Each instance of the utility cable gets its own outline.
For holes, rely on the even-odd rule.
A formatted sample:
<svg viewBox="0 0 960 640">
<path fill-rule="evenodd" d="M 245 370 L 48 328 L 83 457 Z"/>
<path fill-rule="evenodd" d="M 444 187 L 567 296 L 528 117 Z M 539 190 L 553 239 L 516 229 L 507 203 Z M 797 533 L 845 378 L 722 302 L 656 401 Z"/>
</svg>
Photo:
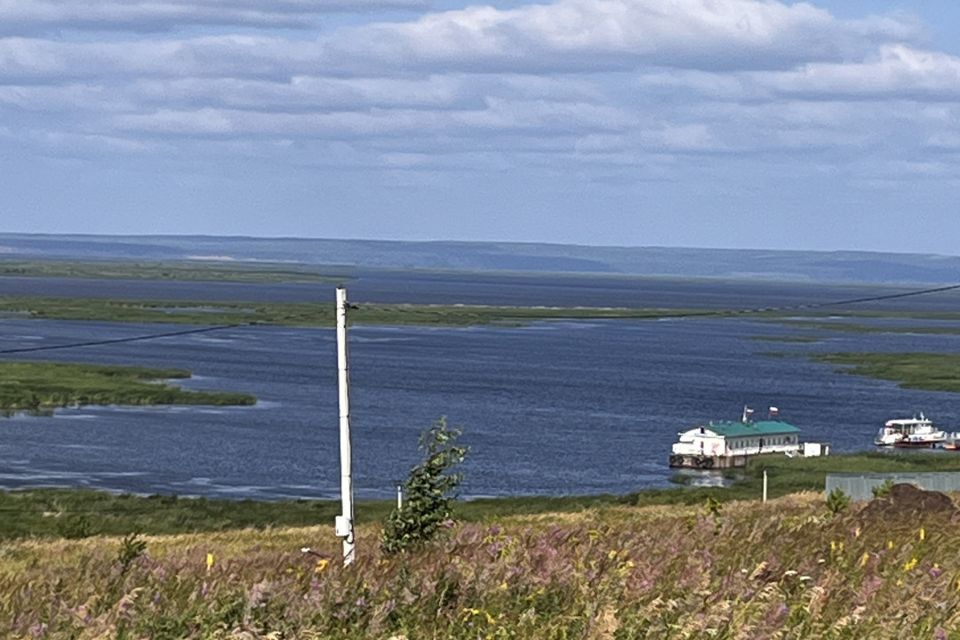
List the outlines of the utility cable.
<svg viewBox="0 0 960 640">
<path fill-rule="evenodd" d="M 696 311 L 673 314 L 665 314 L 655 317 L 662 318 L 717 317 L 775 312 L 794 311 L 842 306 L 861 303 L 881 301 L 926 295 L 960 289 L 960 284 L 944 286 L 892 294 L 864 297 L 817 303 L 805 303 L 794 305 L 725 310 Z"/>
<path fill-rule="evenodd" d="M 53 345 L 19 348 L 0 350 L 0 354 L 11 354 L 48 351 L 75 348 L 107 345 L 142 341 L 163 338 L 199 334 L 236 328 L 257 325 L 257 322 L 222 325 L 177 331 L 101 340 L 72 343 L 60 345 Z"/>
</svg>

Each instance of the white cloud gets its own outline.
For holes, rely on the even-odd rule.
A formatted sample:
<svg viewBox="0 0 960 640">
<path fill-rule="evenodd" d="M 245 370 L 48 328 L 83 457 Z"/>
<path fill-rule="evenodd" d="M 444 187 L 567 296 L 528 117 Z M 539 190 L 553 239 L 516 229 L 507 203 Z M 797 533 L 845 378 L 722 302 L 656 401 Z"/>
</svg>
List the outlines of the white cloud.
<svg viewBox="0 0 960 640">
<path fill-rule="evenodd" d="M 754 80 L 762 86 L 782 94 L 798 94 L 844 96 L 923 96 L 955 99 L 960 96 L 960 58 L 945 53 L 920 50 L 899 44 L 889 44 L 881 47 L 875 59 L 854 63 L 809 63 L 794 71 L 755 75 Z"/>
<path fill-rule="evenodd" d="M 289 78 L 298 75 L 378 75 L 414 72 L 493 71 L 514 73 L 635 69 L 643 64 L 688 69 L 785 69 L 800 63 L 862 59 L 879 42 L 910 35 L 909 23 L 890 20 L 873 23 L 845 22 L 805 3 L 789 5 L 755 0 L 674 0 L 666 12 L 660 0 L 558 0 L 551 4 L 526 6 L 509 10 L 479 7 L 430 14 L 409 22 L 370 24 L 338 31 L 315 40 L 229 34 L 213 36 L 102 42 L 59 41 L 33 38 L 0 38 L 0 79 L 53 80 L 59 78 L 133 75 L 163 77 L 254 77 Z"/>
<path fill-rule="evenodd" d="M 588 164 L 645 163 L 680 156 L 836 151 L 886 147 L 891 154 L 949 144 L 958 131 L 956 113 L 922 106 L 906 109 L 889 99 L 941 100 L 956 97 L 960 66 L 957 57 L 918 48 L 922 27 L 903 16 L 843 21 L 810 4 L 751 0 L 569 0 L 506 9 L 484 6 L 430 13 L 413 20 L 356 25 L 327 33 L 260 31 L 249 27 L 310 25 L 337 2 L 284 0 L 272 3 L 217 0 L 94 3 L 86 14 L 73 2 L 0 0 L 0 23 L 81 28 L 98 22 L 112 29 L 173 29 L 159 36 L 127 33 L 105 37 L 0 37 L 0 116 L 17 136 L 31 144 L 100 147 L 142 152 L 176 146 L 199 154 L 198 138 L 209 145 L 210 153 L 258 155 L 282 164 L 285 155 L 303 160 L 296 145 L 348 143 L 359 158 L 347 166 L 388 166 L 397 171 L 455 163 L 458 169 L 547 162 L 550 157 Z M 176 29 L 204 22 L 243 30 Z M 896 137 L 883 132 L 883 127 L 897 127 Z"/>
<path fill-rule="evenodd" d="M 357 63 L 398 64 L 405 68 L 429 66 L 462 69 L 590 70 L 631 68 L 643 64 L 689 68 L 720 69 L 782 68 L 810 60 L 843 60 L 864 55 L 879 41 L 918 38 L 919 32 L 910 21 L 893 19 L 853 22 L 842 21 L 806 3 L 788 4 L 750 0 L 675 0 L 667 7 L 659 0 L 559 0 L 555 3 L 500 10 L 486 6 L 426 15 L 416 21 L 394 24 L 369 25 L 339 34 L 327 43 L 332 51 Z"/>
<path fill-rule="evenodd" d="M 144 32 L 170 29 L 189 25 L 258 27 L 265 28 L 310 28 L 316 26 L 322 16 L 334 11 L 362 11 L 380 8 L 424 8 L 423 0 L 270 0 L 266 2 L 259 0 L 97 0 L 90 2 L 80 2 L 76 0 L 1 0 L 0 5 L 0 34 L 34 34 L 54 30 L 122 30 Z"/>
</svg>

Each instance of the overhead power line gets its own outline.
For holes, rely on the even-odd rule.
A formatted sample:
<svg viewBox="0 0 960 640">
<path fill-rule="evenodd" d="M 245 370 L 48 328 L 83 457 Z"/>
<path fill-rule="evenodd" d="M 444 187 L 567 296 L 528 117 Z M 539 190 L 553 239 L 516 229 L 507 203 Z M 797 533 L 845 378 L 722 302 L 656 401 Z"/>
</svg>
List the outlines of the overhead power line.
<svg viewBox="0 0 960 640">
<path fill-rule="evenodd" d="M 258 324 L 252 322 L 213 326 L 177 331 L 100 340 L 80 342 L 58 345 L 53 345 L 17 348 L 0 350 L 0 354 L 12 354 L 47 351 L 127 343 L 164 338 L 206 333 L 242 327 L 251 326 Z"/>
<path fill-rule="evenodd" d="M 950 285 L 913 291 L 875 296 L 852 298 L 834 301 L 815 303 L 804 303 L 793 305 L 748 308 L 744 309 L 713 310 L 700 312 L 694 311 L 675 314 L 666 314 L 657 317 L 668 318 L 699 317 L 719 317 L 760 313 L 792 311 L 798 311 L 888 300 L 926 295 L 960 289 L 960 284 Z"/>
</svg>

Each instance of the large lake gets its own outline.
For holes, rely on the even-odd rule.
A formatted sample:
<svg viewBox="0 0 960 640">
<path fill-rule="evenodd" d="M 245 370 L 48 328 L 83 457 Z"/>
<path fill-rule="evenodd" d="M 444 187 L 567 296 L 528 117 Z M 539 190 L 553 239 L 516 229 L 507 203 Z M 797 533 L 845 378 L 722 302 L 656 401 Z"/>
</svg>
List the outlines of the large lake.
<svg viewBox="0 0 960 640">
<path fill-rule="evenodd" d="M 748 318 L 645 321 L 543 322 L 520 328 L 354 327 L 350 334 L 356 488 L 360 497 L 388 497 L 417 458 L 416 435 L 439 415 L 462 427 L 472 451 L 465 466 L 464 495 L 620 493 L 669 484 L 668 453 L 678 431 L 701 420 L 737 418 L 743 405 L 780 407 L 782 417 L 800 426 L 806 439 L 832 442 L 835 451 L 867 449 L 881 421 L 922 411 L 950 430 L 960 430 L 960 408 L 955 394 L 898 389 L 894 384 L 847 375 L 802 357 L 803 353 L 821 351 L 960 351 L 960 336 L 812 332 L 824 341 L 806 344 L 759 341 L 755 337 L 792 335 L 789 328 Z M 335 496 L 338 488 L 337 406 L 334 334 L 332 330 L 253 327 L 192 336 L 30 355 L 30 359 L 185 367 L 196 374 L 186 387 L 247 391 L 259 397 L 258 406 L 243 408 L 88 408 L 64 410 L 49 418 L 21 417 L 0 420 L 0 486 L 87 486 L 136 492 L 238 497 Z M 870 287 L 573 277 L 371 273 L 349 283 L 352 300 L 455 303 L 694 307 L 773 306 L 818 302 L 894 292 Z M 62 295 L 207 300 L 333 300 L 332 286 L 256 285 L 0 278 L 0 294 Z M 170 327 L 13 319 L 0 320 L 0 349 L 121 337 Z M 960 296 L 951 293 L 883 303 L 887 308 L 960 309 Z"/>
</svg>

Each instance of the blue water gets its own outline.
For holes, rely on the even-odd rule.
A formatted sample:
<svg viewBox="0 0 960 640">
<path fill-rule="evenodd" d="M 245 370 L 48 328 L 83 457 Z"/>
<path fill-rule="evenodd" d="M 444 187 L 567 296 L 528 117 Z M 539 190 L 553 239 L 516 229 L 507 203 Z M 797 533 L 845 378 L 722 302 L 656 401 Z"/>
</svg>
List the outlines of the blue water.
<svg viewBox="0 0 960 640">
<path fill-rule="evenodd" d="M 418 433 L 441 414 L 462 427 L 471 452 L 465 466 L 464 495 L 620 493 L 669 484 L 667 456 L 678 431 L 702 420 L 737 418 L 743 405 L 780 407 L 782 417 L 800 426 L 806 439 L 829 441 L 837 451 L 866 449 L 883 419 L 922 411 L 949 430 L 960 430 L 960 412 L 954 394 L 898 389 L 894 384 L 852 376 L 799 357 L 770 356 L 764 352 L 863 351 L 960 351 L 960 336 L 813 332 L 825 341 L 811 344 L 760 342 L 755 335 L 790 335 L 795 330 L 747 318 L 649 321 L 543 322 L 520 328 L 354 327 L 351 332 L 351 363 L 356 489 L 360 497 L 389 497 L 417 458 Z M 238 497 L 335 496 L 339 483 L 335 344 L 333 330 L 250 327 L 208 334 L 32 355 L 36 359 L 189 368 L 196 375 L 187 388 L 247 391 L 260 398 L 256 407 L 85 408 L 60 411 L 53 417 L 17 417 L 0 421 L 0 486 L 86 486 L 136 492 Z M 0 349 L 137 335 L 170 327 L 10 319 L 0 321 Z M 772 285 L 681 295 L 667 282 L 657 304 L 683 308 L 704 300 L 765 300 L 764 289 L 778 290 L 779 299 L 804 299 L 812 290 Z M 448 282 L 438 288 L 453 301 L 498 303 L 511 298 Z M 561 281 L 547 284 L 545 293 L 529 282 L 525 296 L 565 305 L 572 294 Z M 196 284 L 156 283 L 171 288 L 169 298 L 208 300 Z M 431 288 L 420 281 L 393 295 L 414 302 L 414 290 Z M 99 291 L 118 297 L 125 284 L 99 283 Z M 32 293 L 55 291 L 58 283 L 38 283 Z M 948 302 L 929 299 L 926 303 L 947 309 Z"/>
</svg>

